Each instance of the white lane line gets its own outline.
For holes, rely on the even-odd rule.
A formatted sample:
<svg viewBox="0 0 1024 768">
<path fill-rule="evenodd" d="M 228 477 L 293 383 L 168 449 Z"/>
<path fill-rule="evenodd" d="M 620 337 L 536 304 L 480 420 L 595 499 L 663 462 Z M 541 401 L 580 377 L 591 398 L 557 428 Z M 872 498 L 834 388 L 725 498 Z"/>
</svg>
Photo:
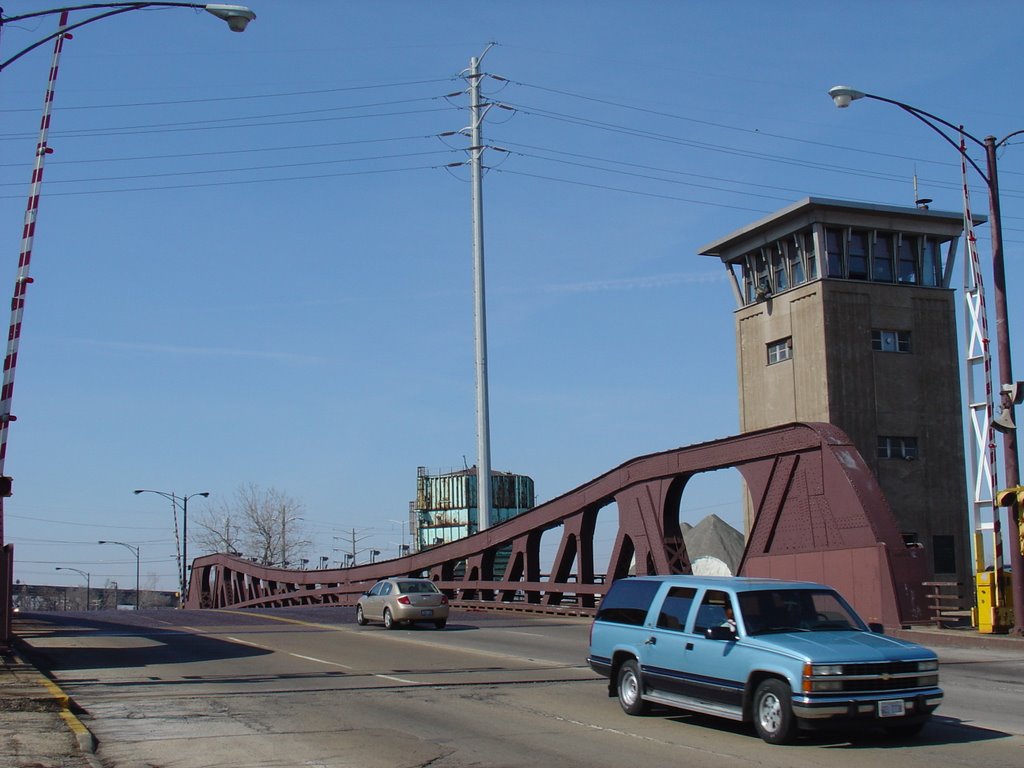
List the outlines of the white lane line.
<svg viewBox="0 0 1024 768">
<path fill-rule="evenodd" d="M 229 641 L 247 646 L 269 651 L 274 651 L 274 649 L 267 646 L 244 640 L 231 636 L 226 636 Z"/>
<path fill-rule="evenodd" d="M 408 680 L 403 678 L 387 675 L 379 674 L 374 676 L 386 680 L 393 681 L 408 684 L 416 684 L 416 681 Z"/>
<path fill-rule="evenodd" d="M 339 667 L 345 669 L 353 669 L 353 667 L 339 663 L 294 653 L 289 653 L 290 656 L 300 659 L 322 664 Z"/>
</svg>

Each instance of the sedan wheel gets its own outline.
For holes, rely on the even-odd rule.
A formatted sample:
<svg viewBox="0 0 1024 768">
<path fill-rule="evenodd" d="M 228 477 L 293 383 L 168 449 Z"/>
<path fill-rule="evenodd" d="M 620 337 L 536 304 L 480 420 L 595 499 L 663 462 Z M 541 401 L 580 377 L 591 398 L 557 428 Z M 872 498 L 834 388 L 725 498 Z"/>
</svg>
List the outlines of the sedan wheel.
<svg viewBox="0 0 1024 768">
<path fill-rule="evenodd" d="M 384 628 L 389 630 L 397 628 L 397 622 L 394 621 L 392 614 L 390 609 L 385 608 L 383 615 Z"/>
<path fill-rule="evenodd" d="M 367 624 L 367 621 L 363 613 L 363 609 L 361 605 L 358 605 L 356 612 L 356 621 L 358 625 L 362 626 Z"/>
</svg>

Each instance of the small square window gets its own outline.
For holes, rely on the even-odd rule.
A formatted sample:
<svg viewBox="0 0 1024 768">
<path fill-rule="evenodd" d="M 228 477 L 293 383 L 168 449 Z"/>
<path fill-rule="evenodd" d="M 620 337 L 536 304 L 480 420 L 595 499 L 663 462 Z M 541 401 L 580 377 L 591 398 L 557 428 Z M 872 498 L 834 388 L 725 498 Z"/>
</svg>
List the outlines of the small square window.
<svg viewBox="0 0 1024 768">
<path fill-rule="evenodd" d="M 917 437 L 879 436 L 878 441 L 878 458 L 885 459 L 894 459 L 915 460 L 919 455 Z"/>
<path fill-rule="evenodd" d="M 792 358 L 792 337 L 787 338 L 771 343 L 767 346 L 768 364 L 770 365 L 784 361 Z"/>
<path fill-rule="evenodd" d="M 884 330 L 872 330 L 872 349 L 876 351 L 888 352 L 907 353 L 911 352 L 911 335 L 909 331 Z"/>
</svg>

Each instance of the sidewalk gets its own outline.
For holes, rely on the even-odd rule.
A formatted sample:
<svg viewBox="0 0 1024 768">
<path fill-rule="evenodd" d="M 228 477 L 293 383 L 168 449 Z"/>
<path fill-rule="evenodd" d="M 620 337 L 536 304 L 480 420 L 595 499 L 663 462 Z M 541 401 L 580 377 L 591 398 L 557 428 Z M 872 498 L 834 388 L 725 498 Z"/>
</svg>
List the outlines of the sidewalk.
<svg viewBox="0 0 1024 768">
<path fill-rule="evenodd" d="M 94 753 L 93 737 L 73 712 L 73 705 L 65 694 L 17 651 L 0 652 L 0 764 L 6 768 L 99 768 L 100 764 Z"/>
<path fill-rule="evenodd" d="M 981 634 L 971 626 L 938 628 L 933 625 L 923 625 L 907 629 L 887 630 L 887 634 L 897 638 L 935 649 L 946 647 L 976 648 L 993 651 L 1016 651 L 1024 654 L 1024 637 L 1006 634 Z"/>
</svg>

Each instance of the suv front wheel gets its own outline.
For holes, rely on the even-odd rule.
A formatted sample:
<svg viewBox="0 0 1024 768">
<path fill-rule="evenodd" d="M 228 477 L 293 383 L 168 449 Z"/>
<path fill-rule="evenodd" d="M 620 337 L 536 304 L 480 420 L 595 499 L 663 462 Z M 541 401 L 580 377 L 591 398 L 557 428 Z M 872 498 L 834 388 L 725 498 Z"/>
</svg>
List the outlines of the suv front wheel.
<svg viewBox="0 0 1024 768">
<path fill-rule="evenodd" d="M 623 662 L 619 670 L 617 681 L 618 699 L 623 710 L 629 715 L 640 715 L 646 713 L 649 704 L 642 698 L 642 680 L 637 662 L 632 659 Z"/>
<path fill-rule="evenodd" d="M 792 712 L 790 688 L 782 680 L 772 678 L 760 683 L 755 692 L 753 702 L 753 719 L 755 728 L 759 736 L 766 742 L 772 744 L 782 744 L 790 742 L 794 737 L 796 730 L 795 718 Z"/>
</svg>

